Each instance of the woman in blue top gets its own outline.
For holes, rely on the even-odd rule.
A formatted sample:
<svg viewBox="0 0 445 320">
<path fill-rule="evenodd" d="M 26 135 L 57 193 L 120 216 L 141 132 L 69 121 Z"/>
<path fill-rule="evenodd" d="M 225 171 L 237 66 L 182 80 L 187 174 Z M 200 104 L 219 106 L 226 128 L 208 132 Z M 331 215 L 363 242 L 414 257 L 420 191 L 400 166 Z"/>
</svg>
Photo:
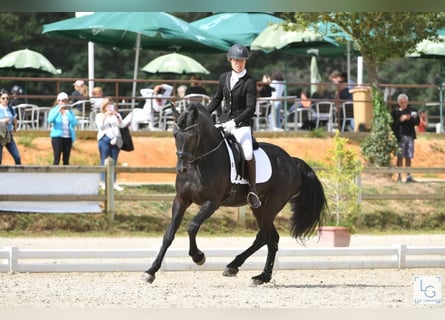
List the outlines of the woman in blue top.
<svg viewBox="0 0 445 320">
<path fill-rule="evenodd" d="M 78 122 L 68 103 L 68 95 L 64 92 L 58 93 L 56 105 L 49 111 L 48 118 L 48 123 L 53 125 L 52 126 L 50 134 L 52 147 L 54 156 L 53 164 L 58 165 L 60 161 L 60 156 L 62 155 L 64 165 L 69 165 L 70 154 L 72 146 L 76 138 L 76 134 L 74 129 Z"/>
<path fill-rule="evenodd" d="M 17 115 L 14 109 L 8 105 L 9 101 L 9 93 L 5 90 L 1 90 L 0 107 L 0 130 L 2 130 L 2 137 L 0 145 L 0 165 L 2 162 L 3 147 L 4 145 L 13 158 L 16 165 L 21 165 L 21 160 L 18 148 L 13 138 L 13 132 L 16 128 L 16 119 Z"/>
</svg>

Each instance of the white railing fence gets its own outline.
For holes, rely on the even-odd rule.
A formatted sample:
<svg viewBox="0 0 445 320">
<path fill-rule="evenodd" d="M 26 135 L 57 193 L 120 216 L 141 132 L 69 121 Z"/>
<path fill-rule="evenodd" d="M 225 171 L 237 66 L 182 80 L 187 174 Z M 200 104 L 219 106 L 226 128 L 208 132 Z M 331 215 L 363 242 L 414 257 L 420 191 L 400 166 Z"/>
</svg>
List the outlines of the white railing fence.
<svg viewBox="0 0 445 320">
<path fill-rule="evenodd" d="M 289 249 L 285 248 L 279 250 L 275 264 L 275 270 L 298 269 L 340 269 L 403 268 L 445 268 L 445 247 L 411 247 L 401 244 L 390 247 L 304 248 Z M 60 249 L 21 249 L 17 247 L 5 247 L 0 249 L 0 272 L 141 272 L 147 269 L 157 254 L 158 249 Z M 213 271 L 224 270 L 225 266 L 238 254 L 243 250 L 239 248 L 221 249 L 209 249 L 205 251 L 207 260 L 204 265 L 198 266 L 193 263 L 188 255 L 188 249 L 174 249 L 167 251 L 161 270 L 166 271 L 189 271 L 198 270 Z M 265 264 L 266 250 L 264 247 L 245 262 L 241 269 L 248 270 L 261 270 Z"/>
</svg>

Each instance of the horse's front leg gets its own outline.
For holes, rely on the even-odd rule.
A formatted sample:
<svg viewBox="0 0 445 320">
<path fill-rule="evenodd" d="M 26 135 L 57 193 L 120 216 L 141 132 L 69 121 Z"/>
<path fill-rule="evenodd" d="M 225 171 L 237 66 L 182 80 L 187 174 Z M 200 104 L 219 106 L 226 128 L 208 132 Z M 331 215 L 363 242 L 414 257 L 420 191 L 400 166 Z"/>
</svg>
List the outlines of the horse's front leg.
<svg viewBox="0 0 445 320">
<path fill-rule="evenodd" d="M 158 254 L 156 258 L 149 269 L 145 271 L 143 277 L 146 282 L 151 283 L 155 280 L 155 273 L 159 270 L 167 250 L 172 243 L 175 237 L 175 233 L 176 233 L 182 221 L 185 210 L 190 206 L 191 202 L 180 198 L 177 194 L 173 202 L 172 213 L 172 217 L 169 225 L 163 237 L 162 245 Z"/>
<path fill-rule="evenodd" d="M 196 236 L 203 222 L 209 218 L 215 211 L 218 207 L 214 201 L 206 201 L 201 207 L 199 211 L 189 224 L 187 230 L 189 237 L 189 254 L 194 262 L 198 265 L 204 264 L 206 259 L 204 253 L 198 249 L 196 240 Z"/>
</svg>

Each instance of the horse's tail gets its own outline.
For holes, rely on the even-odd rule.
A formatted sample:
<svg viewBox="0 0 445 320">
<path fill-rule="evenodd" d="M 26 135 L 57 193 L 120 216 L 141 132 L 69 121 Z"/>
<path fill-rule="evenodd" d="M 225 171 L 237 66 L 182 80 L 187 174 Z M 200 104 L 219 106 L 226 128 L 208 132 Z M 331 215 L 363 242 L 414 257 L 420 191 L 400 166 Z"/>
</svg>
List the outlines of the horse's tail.
<svg viewBox="0 0 445 320">
<path fill-rule="evenodd" d="M 293 157 L 294 160 L 300 172 L 302 182 L 300 188 L 290 200 L 292 214 L 290 218 L 290 227 L 291 235 L 298 240 L 303 240 L 313 234 L 317 227 L 322 226 L 325 216 L 328 211 L 327 201 L 322 184 L 313 169 L 305 162 L 301 159 Z"/>
</svg>

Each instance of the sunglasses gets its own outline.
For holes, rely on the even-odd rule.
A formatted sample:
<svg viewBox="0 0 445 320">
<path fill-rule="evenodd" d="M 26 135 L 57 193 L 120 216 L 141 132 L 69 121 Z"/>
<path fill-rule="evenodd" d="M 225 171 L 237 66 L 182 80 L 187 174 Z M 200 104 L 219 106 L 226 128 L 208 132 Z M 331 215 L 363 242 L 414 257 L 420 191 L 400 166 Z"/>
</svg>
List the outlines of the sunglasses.
<svg viewBox="0 0 445 320">
<path fill-rule="evenodd" d="M 1 97 L 1 100 L 9 100 L 9 98 L 7 97 Z"/>
</svg>

